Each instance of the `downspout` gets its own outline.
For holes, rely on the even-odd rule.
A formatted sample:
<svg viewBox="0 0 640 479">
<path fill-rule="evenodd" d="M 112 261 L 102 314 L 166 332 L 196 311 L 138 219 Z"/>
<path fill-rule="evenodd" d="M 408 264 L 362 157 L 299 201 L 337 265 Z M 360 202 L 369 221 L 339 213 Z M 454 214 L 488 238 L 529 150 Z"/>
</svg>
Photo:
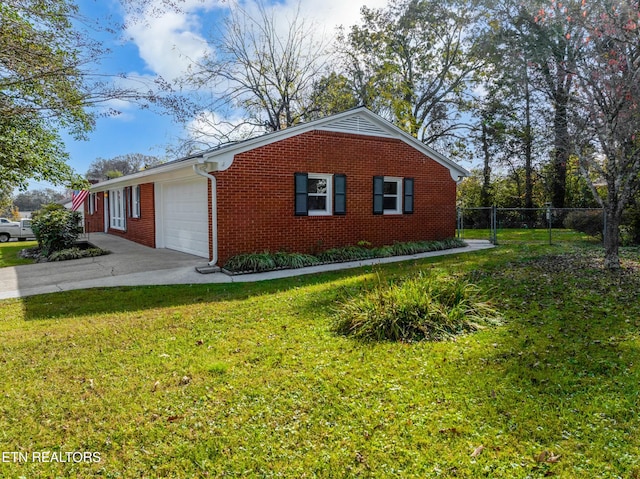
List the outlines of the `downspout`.
<svg viewBox="0 0 640 479">
<path fill-rule="evenodd" d="M 217 180 L 215 176 L 199 168 L 199 163 L 192 166 L 194 171 L 198 175 L 206 178 L 211 181 L 212 189 L 212 241 L 213 245 L 212 258 L 208 263 L 209 266 L 215 266 L 218 260 L 218 238 L 217 215 Z"/>
</svg>

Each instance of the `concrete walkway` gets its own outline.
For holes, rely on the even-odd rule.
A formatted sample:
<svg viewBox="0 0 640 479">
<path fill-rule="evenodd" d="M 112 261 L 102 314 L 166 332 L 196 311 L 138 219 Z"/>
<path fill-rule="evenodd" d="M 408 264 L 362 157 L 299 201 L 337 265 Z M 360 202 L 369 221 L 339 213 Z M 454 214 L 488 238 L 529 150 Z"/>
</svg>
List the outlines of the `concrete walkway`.
<svg viewBox="0 0 640 479">
<path fill-rule="evenodd" d="M 229 276 L 223 273 L 199 274 L 194 267 L 206 265 L 206 261 L 202 258 L 166 249 L 153 249 L 110 235 L 92 233 L 89 238 L 90 243 L 113 253 L 105 256 L 51 263 L 43 263 L 5 268 L 0 268 L 0 299 L 23 297 L 39 294 L 97 287 L 185 284 L 229 283 L 234 282 L 251 282 L 353 268 L 370 265 L 413 260 L 430 257 L 470 252 L 494 247 L 487 241 L 467 240 L 468 247 L 411 255 L 332 264 L 263 273 Z"/>
</svg>

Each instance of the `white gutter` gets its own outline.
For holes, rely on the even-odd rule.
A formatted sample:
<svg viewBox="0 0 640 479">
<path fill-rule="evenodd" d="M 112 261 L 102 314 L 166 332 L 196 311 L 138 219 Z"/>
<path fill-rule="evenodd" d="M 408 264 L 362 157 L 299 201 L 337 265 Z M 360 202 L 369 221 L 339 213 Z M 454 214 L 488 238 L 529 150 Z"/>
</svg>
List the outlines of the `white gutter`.
<svg viewBox="0 0 640 479">
<path fill-rule="evenodd" d="M 215 266 L 218 260 L 218 238 L 217 215 L 217 178 L 208 172 L 201 169 L 199 164 L 194 164 L 193 167 L 194 172 L 198 175 L 206 178 L 211 181 L 212 189 L 212 219 L 211 217 L 212 225 L 212 246 L 213 252 L 211 261 L 207 264 L 210 266 Z"/>
</svg>

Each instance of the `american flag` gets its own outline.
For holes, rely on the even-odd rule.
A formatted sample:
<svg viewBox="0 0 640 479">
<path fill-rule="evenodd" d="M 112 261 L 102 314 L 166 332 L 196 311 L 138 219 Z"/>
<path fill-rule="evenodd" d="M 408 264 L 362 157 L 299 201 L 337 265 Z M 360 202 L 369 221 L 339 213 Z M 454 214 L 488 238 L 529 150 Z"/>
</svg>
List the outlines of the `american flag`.
<svg viewBox="0 0 640 479">
<path fill-rule="evenodd" d="M 72 211 L 77 211 L 84 202 L 89 193 L 88 190 L 77 190 L 72 192 Z"/>
</svg>

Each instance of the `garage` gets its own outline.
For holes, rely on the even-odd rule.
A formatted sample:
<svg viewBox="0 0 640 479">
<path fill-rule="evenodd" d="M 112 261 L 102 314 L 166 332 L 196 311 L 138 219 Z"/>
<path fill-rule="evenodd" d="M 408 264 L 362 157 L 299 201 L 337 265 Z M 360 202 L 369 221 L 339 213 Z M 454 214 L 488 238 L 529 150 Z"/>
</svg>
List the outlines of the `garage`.
<svg viewBox="0 0 640 479">
<path fill-rule="evenodd" d="M 167 248 L 203 257 L 209 259 L 209 239 L 208 200 L 207 180 L 200 178 L 161 183 L 161 202 L 162 214 L 158 215 L 161 224 L 158 224 L 158 230 L 162 235 L 160 244 Z"/>
</svg>

